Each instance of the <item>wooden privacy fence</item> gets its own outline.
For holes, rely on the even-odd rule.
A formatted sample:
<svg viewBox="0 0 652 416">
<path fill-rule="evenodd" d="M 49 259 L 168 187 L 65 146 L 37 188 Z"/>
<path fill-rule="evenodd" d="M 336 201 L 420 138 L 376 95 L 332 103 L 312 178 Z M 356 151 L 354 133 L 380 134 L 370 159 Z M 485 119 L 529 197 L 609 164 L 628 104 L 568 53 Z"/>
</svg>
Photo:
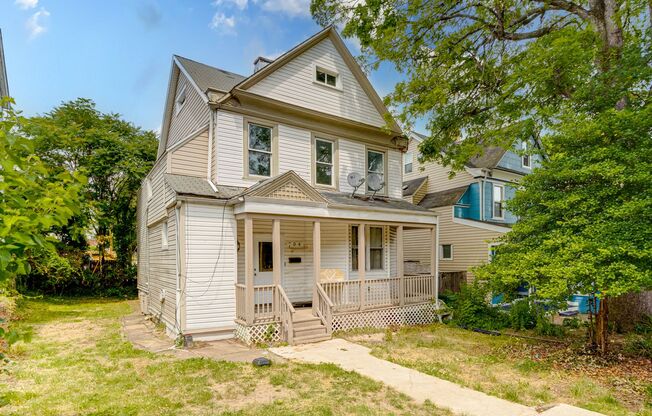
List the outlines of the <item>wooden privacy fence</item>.
<svg viewBox="0 0 652 416">
<path fill-rule="evenodd" d="M 457 272 L 441 272 L 439 282 L 439 294 L 449 291 L 456 292 L 460 292 L 462 283 L 466 282 L 467 276 L 466 271 L 459 271 Z"/>
</svg>

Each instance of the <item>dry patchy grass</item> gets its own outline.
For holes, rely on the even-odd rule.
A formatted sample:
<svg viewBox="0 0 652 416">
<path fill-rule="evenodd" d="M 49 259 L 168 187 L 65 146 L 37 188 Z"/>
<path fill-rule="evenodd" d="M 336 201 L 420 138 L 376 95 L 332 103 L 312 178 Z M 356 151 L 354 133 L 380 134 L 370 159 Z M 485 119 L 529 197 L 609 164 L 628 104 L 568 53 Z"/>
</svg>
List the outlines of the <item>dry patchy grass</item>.
<svg viewBox="0 0 652 416">
<path fill-rule="evenodd" d="M 17 312 L 20 319 L 13 326 L 27 338 L 13 349 L 13 362 L 6 373 L 0 374 L 0 413 L 10 415 L 68 415 L 91 414 L 114 415 L 197 415 L 212 414 L 235 415 L 387 415 L 443 415 L 448 414 L 429 404 L 417 405 L 407 397 L 377 382 L 331 365 L 275 364 L 267 368 L 255 368 L 249 364 L 222 362 L 199 358 L 181 359 L 168 355 L 157 355 L 135 349 L 121 338 L 119 318 L 131 311 L 126 301 L 95 300 L 46 299 L 22 301 Z"/>
<path fill-rule="evenodd" d="M 614 362 L 598 362 L 590 358 L 576 355 L 565 345 L 501 336 L 497 337 L 480 334 L 444 325 L 435 324 L 429 326 L 405 328 L 395 331 L 361 331 L 342 334 L 344 338 L 367 345 L 375 356 L 508 400 L 532 406 L 563 402 L 611 415 L 629 415 L 652 416 L 652 362 L 648 360 L 622 360 Z"/>
</svg>

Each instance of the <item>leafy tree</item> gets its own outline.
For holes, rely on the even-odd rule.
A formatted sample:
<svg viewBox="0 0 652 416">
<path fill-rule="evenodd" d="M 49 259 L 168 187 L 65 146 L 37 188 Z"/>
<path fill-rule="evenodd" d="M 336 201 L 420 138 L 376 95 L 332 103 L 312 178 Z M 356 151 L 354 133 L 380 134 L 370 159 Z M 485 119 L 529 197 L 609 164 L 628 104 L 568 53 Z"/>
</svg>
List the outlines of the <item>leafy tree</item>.
<svg viewBox="0 0 652 416">
<path fill-rule="evenodd" d="M 81 173 L 53 170 L 34 154 L 34 142 L 25 136 L 24 129 L 26 120 L 13 110 L 7 98 L 0 102 L 0 198 L 1 202 L 0 207 L 0 283 L 30 272 L 29 256 L 36 250 L 52 250 L 54 240 L 49 232 L 54 227 L 65 225 L 75 215 L 79 213 L 79 194 L 86 179 Z"/>
<path fill-rule="evenodd" d="M 106 114 L 97 110 L 94 101 L 81 98 L 74 101 L 64 103 L 43 116 L 30 118 L 26 131 L 33 137 L 36 152 L 47 165 L 60 172 L 82 172 L 89 177 L 83 192 L 84 199 L 80 207 L 80 213 L 67 225 L 58 229 L 58 236 L 70 246 L 86 249 L 85 238 L 91 229 L 98 242 L 98 250 L 101 260 L 100 265 L 104 264 L 104 252 L 112 240 L 117 256 L 117 271 L 127 277 L 133 275 L 131 271 L 131 260 L 136 248 L 136 214 L 137 191 L 143 178 L 152 167 L 156 157 L 157 140 L 153 132 L 145 131 L 122 119 L 116 114 Z"/>
<path fill-rule="evenodd" d="M 385 100 L 396 109 L 398 118 L 408 129 L 416 119 L 424 119 L 431 136 L 419 146 L 424 159 L 437 161 L 460 171 L 467 160 L 490 146 L 510 147 L 516 140 L 540 137 L 550 159 L 525 180 L 512 208 L 522 219 L 498 251 L 501 259 L 477 274 L 506 284 L 524 276 L 544 294 L 563 296 L 575 290 L 594 290 L 603 298 L 594 341 L 602 351 L 607 345 L 608 297 L 652 286 L 650 279 L 650 221 L 649 152 L 650 144 L 649 107 L 652 78 L 650 43 L 652 4 L 642 0 L 580 0 L 502 1 L 490 2 L 406 0 L 312 0 L 312 16 L 321 24 L 344 24 L 343 35 L 358 37 L 366 63 L 374 69 L 383 61 L 391 62 L 406 77 Z"/>
</svg>

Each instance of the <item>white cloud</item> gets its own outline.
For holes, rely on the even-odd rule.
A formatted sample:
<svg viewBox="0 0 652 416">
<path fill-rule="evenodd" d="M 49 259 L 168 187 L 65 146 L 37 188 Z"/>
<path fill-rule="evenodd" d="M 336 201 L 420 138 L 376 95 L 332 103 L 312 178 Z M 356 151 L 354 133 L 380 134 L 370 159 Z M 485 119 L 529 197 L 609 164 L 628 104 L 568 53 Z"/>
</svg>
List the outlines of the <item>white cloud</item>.
<svg viewBox="0 0 652 416">
<path fill-rule="evenodd" d="M 240 10 L 244 10 L 247 6 L 248 4 L 248 0 L 216 0 L 213 2 L 213 6 L 227 5 L 232 5 L 236 7 Z"/>
<path fill-rule="evenodd" d="M 216 12 L 213 17 L 209 26 L 213 29 L 222 33 L 227 34 L 235 34 L 235 29 L 236 21 L 234 16 L 227 16 L 221 12 Z"/>
<path fill-rule="evenodd" d="M 44 22 L 50 15 L 48 11 L 43 8 L 35 13 L 26 21 L 26 27 L 29 32 L 29 38 L 32 39 L 44 33 L 47 29 Z"/>
<path fill-rule="evenodd" d="M 268 11 L 284 13 L 292 17 L 299 16 L 310 16 L 310 0 L 265 0 L 262 4 L 262 8 Z"/>
<path fill-rule="evenodd" d="M 37 7 L 38 3 L 39 0 L 15 0 L 15 3 L 19 8 L 27 10 L 28 9 L 32 9 L 36 7 Z"/>
</svg>

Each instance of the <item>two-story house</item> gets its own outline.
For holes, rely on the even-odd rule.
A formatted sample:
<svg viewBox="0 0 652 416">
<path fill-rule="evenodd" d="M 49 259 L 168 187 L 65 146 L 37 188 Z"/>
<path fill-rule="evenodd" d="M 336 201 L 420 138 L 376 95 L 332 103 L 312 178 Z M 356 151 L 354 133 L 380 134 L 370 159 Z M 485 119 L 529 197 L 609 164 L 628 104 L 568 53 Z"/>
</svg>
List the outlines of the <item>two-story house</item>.
<svg viewBox="0 0 652 416">
<path fill-rule="evenodd" d="M 296 343 L 328 338 L 333 330 L 365 326 L 381 326 L 421 323 L 433 320 L 437 294 L 436 213 L 402 199 L 402 155 L 407 141 L 394 121 L 386 128 L 387 109 L 335 30 L 328 27 L 274 60 L 257 58 L 253 74 L 243 76 L 174 55 L 157 160 L 141 187 L 138 212 L 138 290 L 143 312 L 155 316 L 164 324 L 170 336 L 190 335 L 203 340 L 237 337 L 247 342 L 283 340 Z M 424 250 L 429 251 L 428 269 L 420 275 L 406 275 L 403 268 L 405 234 L 415 229 L 425 231 Z"/>
<path fill-rule="evenodd" d="M 534 140 L 527 142 L 516 142 L 511 150 L 495 147 L 486 148 L 482 155 L 472 158 L 461 171 L 451 178 L 449 169 L 435 162 L 420 162 L 418 146 L 426 137 L 412 132 L 407 152 L 403 156 L 403 171 L 404 177 L 403 196 L 407 201 L 437 213 L 440 228 L 438 254 L 440 261 L 439 271 L 443 273 L 464 272 L 469 280 L 473 278 L 470 268 L 489 261 L 497 238 L 508 231 L 517 218 L 505 208 L 505 202 L 513 197 L 518 181 L 541 163 L 540 152 L 533 152 L 535 147 L 540 148 L 540 144 Z M 420 270 L 428 260 L 428 253 L 418 244 L 405 246 L 405 259 L 408 270 Z M 419 230 L 409 231 L 408 242 L 420 240 L 425 235 Z"/>
</svg>

